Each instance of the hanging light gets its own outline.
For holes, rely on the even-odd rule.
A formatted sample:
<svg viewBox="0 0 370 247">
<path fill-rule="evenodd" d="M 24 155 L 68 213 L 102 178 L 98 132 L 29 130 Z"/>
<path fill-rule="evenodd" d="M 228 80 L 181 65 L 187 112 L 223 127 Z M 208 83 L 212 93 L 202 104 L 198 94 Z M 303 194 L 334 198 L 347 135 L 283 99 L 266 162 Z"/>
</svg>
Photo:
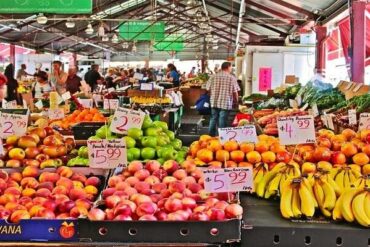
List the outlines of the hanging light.
<svg viewBox="0 0 370 247">
<path fill-rule="evenodd" d="M 137 52 L 137 48 L 135 42 L 132 47 L 132 52 L 135 52 L 133 53 Z"/>
<path fill-rule="evenodd" d="M 97 35 L 100 37 L 104 37 L 105 35 L 105 29 L 103 24 L 102 22 L 98 29 Z"/>
<path fill-rule="evenodd" d="M 71 20 L 67 20 L 67 22 L 65 24 L 67 28 L 74 28 L 75 26 L 75 22 Z"/>
<path fill-rule="evenodd" d="M 124 49 L 127 49 L 129 46 L 130 45 L 126 42 L 125 41 L 122 45 L 123 50 Z"/>
<path fill-rule="evenodd" d="M 48 20 L 46 16 L 45 17 L 43 13 L 40 13 L 37 17 L 36 19 L 38 24 L 42 24 L 42 25 L 46 24 Z"/>
<path fill-rule="evenodd" d="M 196 5 L 196 1 L 194 0 L 188 0 L 186 4 L 189 6 L 193 6 Z"/>
<path fill-rule="evenodd" d="M 111 43 L 118 43 L 119 42 L 117 34 L 114 34 L 112 37 L 111 41 L 113 42 Z"/>
<path fill-rule="evenodd" d="M 87 29 L 85 30 L 86 34 L 90 35 L 93 34 L 94 30 L 92 27 L 91 23 L 90 22 L 87 26 Z"/>
<path fill-rule="evenodd" d="M 213 38 L 211 34 L 207 34 L 205 39 L 207 42 L 211 42 Z"/>
<path fill-rule="evenodd" d="M 109 41 L 109 39 L 108 35 L 104 35 L 103 37 L 102 35 L 102 41 L 105 42 Z"/>
<path fill-rule="evenodd" d="M 219 42 L 218 38 L 213 38 L 212 43 L 213 41 L 214 46 L 215 45 Z"/>
<path fill-rule="evenodd" d="M 219 46 L 217 45 L 215 45 L 211 48 L 214 50 L 218 50 Z"/>
</svg>

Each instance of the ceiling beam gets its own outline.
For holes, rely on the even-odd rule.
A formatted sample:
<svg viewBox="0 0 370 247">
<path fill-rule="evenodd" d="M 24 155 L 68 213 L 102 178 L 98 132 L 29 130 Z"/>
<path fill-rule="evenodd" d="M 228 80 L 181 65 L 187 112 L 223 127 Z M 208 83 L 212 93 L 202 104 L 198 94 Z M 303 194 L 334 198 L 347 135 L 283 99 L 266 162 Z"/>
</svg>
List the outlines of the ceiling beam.
<svg viewBox="0 0 370 247">
<path fill-rule="evenodd" d="M 286 19 L 291 19 L 292 17 L 281 12 L 268 7 L 259 3 L 255 2 L 251 0 L 245 0 L 245 4 L 253 6 L 257 8 L 257 11 L 262 12 L 259 10 L 262 10 L 270 14 L 267 15 L 271 15 L 278 16 L 279 18 Z"/>
<path fill-rule="evenodd" d="M 311 19 L 315 19 L 317 16 L 311 12 L 305 9 L 295 5 L 283 0 L 270 0 L 270 1 L 282 6 L 298 12 L 305 15 Z"/>
</svg>

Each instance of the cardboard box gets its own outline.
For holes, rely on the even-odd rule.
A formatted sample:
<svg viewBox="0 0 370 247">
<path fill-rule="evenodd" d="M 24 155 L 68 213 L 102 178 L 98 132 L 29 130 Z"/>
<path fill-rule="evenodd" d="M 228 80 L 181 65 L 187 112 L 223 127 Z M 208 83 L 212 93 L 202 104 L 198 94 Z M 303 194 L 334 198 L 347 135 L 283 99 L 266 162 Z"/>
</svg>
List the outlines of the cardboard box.
<svg viewBox="0 0 370 247">
<path fill-rule="evenodd" d="M 299 78 L 294 75 L 286 75 L 285 78 L 285 84 L 295 84 L 299 82 Z"/>
</svg>

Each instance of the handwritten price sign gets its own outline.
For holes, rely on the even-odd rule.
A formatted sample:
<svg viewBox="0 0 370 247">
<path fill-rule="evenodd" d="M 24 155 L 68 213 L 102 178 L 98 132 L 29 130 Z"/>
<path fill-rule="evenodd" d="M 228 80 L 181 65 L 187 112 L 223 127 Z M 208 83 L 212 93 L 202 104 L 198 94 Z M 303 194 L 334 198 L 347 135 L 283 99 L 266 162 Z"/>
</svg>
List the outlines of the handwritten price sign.
<svg viewBox="0 0 370 247">
<path fill-rule="evenodd" d="M 145 114 L 144 112 L 121 108 L 117 108 L 117 110 L 115 111 L 111 125 L 111 131 L 115 133 L 122 134 L 126 134 L 128 129 L 133 128 L 141 128 L 142 125 L 144 120 Z"/>
<path fill-rule="evenodd" d="M 81 105 L 85 108 L 92 108 L 93 106 L 93 100 L 91 99 L 81 99 L 79 98 L 78 100 Z"/>
<path fill-rule="evenodd" d="M 257 138 L 256 129 L 254 125 L 247 125 L 245 126 L 229 128 L 220 128 L 218 129 L 220 138 L 220 142 L 223 144 L 227 141 L 232 140 L 234 140 L 238 142 L 238 143 L 247 142 L 257 143 Z"/>
<path fill-rule="evenodd" d="M 370 129 L 370 113 L 362 113 L 360 114 L 359 125 L 359 130 L 366 130 Z"/>
<path fill-rule="evenodd" d="M 207 169 L 203 170 L 204 178 L 204 184 L 206 192 L 228 192 L 247 191 L 251 191 L 253 188 L 253 174 L 251 168 L 243 167 L 238 168 L 234 168 L 214 169 Z"/>
<path fill-rule="evenodd" d="M 116 110 L 119 106 L 119 100 L 117 99 L 104 99 L 103 104 L 103 109 L 106 110 Z"/>
<path fill-rule="evenodd" d="M 87 144 L 88 148 L 89 158 L 91 168 L 112 169 L 118 167 L 123 167 L 127 165 L 127 154 L 125 141 L 122 139 L 114 139 L 112 140 L 88 140 Z"/>
<path fill-rule="evenodd" d="M 315 133 L 313 116 L 309 115 L 304 116 L 284 117 L 278 118 L 278 130 L 280 142 L 283 145 L 290 145 L 308 143 L 315 143 Z"/>
<path fill-rule="evenodd" d="M 64 115 L 64 110 L 60 108 L 55 108 L 57 109 L 49 109 L 48 111 L 48 115 L 50 120 L 60 119 L 64 118 L 65 114 Z"/>
<path fill-rule="evenodd" d="M 1 113 L 0 122 L 0 128 L 1 138 L 6 138 L 11 135 L 15 135 L 20 136 L 24 135 L 26 133 L 28 124 L 28 114 L 24 115 L 18 114 L 5 113 Z"/>
<path fill-rule="evenodd" d="M 2 140 L 0 137 L 0 157 L 4 156 L 4 149 Z"/>
</svg>

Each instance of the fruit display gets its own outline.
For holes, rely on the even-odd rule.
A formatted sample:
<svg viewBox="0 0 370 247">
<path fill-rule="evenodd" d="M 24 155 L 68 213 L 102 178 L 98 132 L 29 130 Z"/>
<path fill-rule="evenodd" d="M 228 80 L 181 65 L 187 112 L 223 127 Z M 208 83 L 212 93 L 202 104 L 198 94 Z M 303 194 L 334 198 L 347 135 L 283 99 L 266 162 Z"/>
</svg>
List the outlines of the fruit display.
<svg viewBox="0 0 370 247">
<path fill-rule="evenodd" d="M 21 171 L 13 171 L 9 173 L 3 170 L 0 173 L 1 194 L 0 197 L 0 218 L 12 223 L 17 223 L 21 220 L 32 219 L 69 219 L 81 217 L 86 217 L 94 201 L 99 193 L 99 188 L 103 181 L 98 176 L 92 176 L 88 177 L 81 173 L 75 172 L 69 167 L 62 166 L 53 171 L 48 171 L 40 172 L 38 168 L 33 166 L 27 166 Z"/>
<path fill-rule="evenodd" d="M 49 126 L 55 126 L 59 127 L 63 129 L 68 129 L 73 125 L 82 122 L 106 122 L 106 118 L 100 113 L 98 109 L 94 108 L 93 108 L 88 109 L 76 110 L 75 111 L 67 116 L 61 120 L 56 120 L 51 122 Z"/>
<path fill-rule="evenodd" d="M 153 97 L 137 96 L 133 96 L 135 97 L 131 97 L 131 102 L 135 104 L 144 104 L 148 105 L 157 104 L 171 104 L 171 98 L 170 98 L 166 96 L 162 97 Z"/>
<path fill-rule="evenodd" d="M 89 166 L 88 149 L 88 147 L 86 146 L 82 146 L 78 149 L 77 154 L 77 156 L 69 159 L 66 165 L 70 167 L 79 166 Z"/>
<path fill-rule="evenodd" d="M 135 220 L 146 221 L 222 221 L 229 219 L 240 218 L 243 212 L 243 208 L 239 204 L 227 202 L 228 197 L 227 193 L 212 194 L 204 192 L 204 181 L 201 169 L 196 167 L 195 163 L 191 161 L 184 161 L 181 165 L 173 160 L 168 160 L 162 166 L 157 160 L 149 160 L 145 164 L 139 161 L 133 161 L 120 173 L 109 178 L 108 183 L 108 188 L 103 191 L 102 195 L 104 202 L 104 208 L 92 208 L 87 215 L 90 220 L 109 220 L 130 221 Z"/>
<path fill-rule="evenodd" d="M 61 135 L 50 127 L 39 128 L 32 128 L 23 136 L 10 135 L 12 136 L 7 137 L 4 143 L 4 154 L 0 161 L 2 167 L 17 168 L 17 167 L 28 166 L 38 167 L 42 169 L 49 167 L 58 167 L 66 164 L 69 158 L 68 154 L 74 149 L 75 143 L 73 139 L 69 138 L 64 139 Z"/>
</svg>

